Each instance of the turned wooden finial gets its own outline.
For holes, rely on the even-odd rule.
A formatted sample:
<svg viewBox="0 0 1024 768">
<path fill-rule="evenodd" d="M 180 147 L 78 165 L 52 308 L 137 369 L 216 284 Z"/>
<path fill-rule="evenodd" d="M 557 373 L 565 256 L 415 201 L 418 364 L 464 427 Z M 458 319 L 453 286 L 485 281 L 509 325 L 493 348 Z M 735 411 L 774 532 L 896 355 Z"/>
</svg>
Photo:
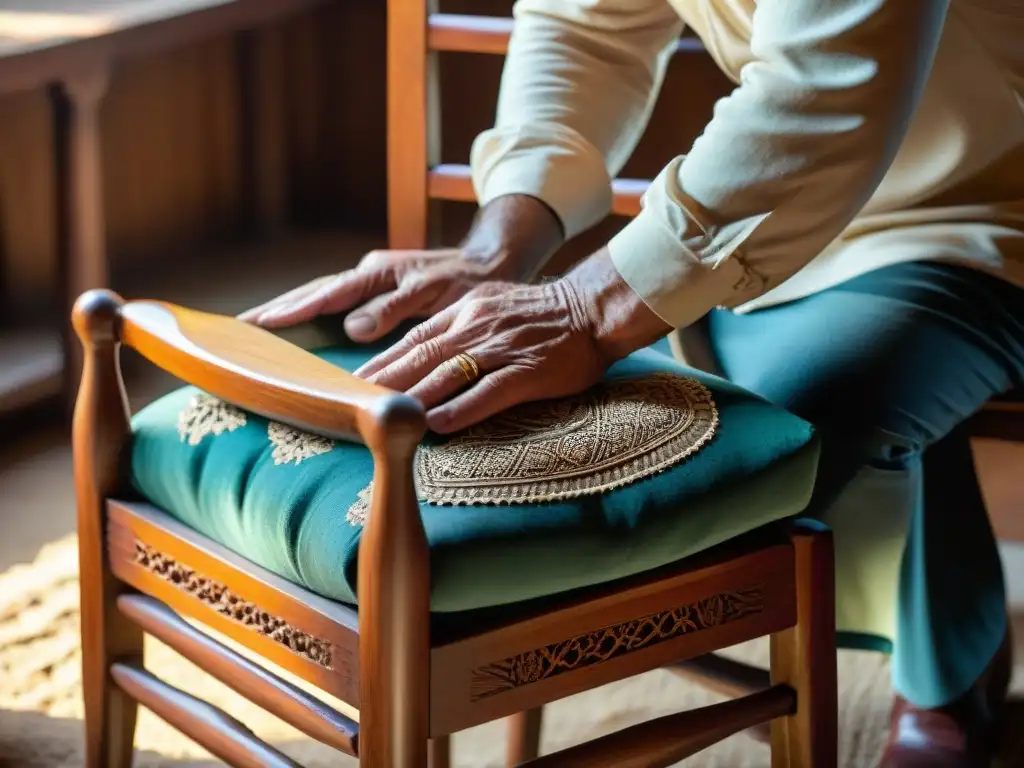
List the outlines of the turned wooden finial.
<svg viewBox="0 0 1024 768">
<path fill-rule="evenodd" d="M 117 293 L 106 289 L 94 289 L 83 293 L 75 303 L 72 313 L 72 324 L 83 345 L 116 341 L 118 336 L 118 326 L 121 309 L 125 302 Z"/>
<path fill-rule="evenodd" d="M 371 428 L 363 433 L 363 439 L 374 454 L 382 457 L 386 454 L 402 460 L 413 452 L 422 439 L 426 431 L 426 420 L 425 411 L 421 403 L 408 395 L 396 393 L 375 403 L 371 410 Z"/>
</svg>

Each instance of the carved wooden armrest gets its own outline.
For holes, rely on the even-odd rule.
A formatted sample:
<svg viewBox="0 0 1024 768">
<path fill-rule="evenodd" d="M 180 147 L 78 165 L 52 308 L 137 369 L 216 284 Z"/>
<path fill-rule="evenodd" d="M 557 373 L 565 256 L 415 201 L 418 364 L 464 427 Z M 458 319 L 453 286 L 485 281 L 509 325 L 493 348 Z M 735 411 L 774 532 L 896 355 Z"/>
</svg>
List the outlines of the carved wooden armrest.
<svg viewBox="0 0 1024 768">
<path fill-rule="evenodd" d="M 162 369 L 199 388 L 251 412 L 332 438 L 358 439 L 369 447 L 374 459 L 374 489 L 370 515 L 361 538 L 358 577 L 360 620 L 384 633 L 413 619 L 425 632 L 429 617 L 429 565 L 427 545 L 413 483 L 412 461 L 426 428 L 424 409 L 415 399 L 365 382 L 270 333 L 230 317 L 199 312 L 159 301 L 125 301 L 112 291 L 96 290 L 83 294 L 75 304 L 72 323 L 84 346 L 84 369 L 75 420 L 76 476 L 99 487 L 81 496 L 94 499 L 95 510 L 85 516 L 100 515 L 105 495 L 117 486 L 110 477 L 99 477 L 89 463 L 100 448 L 109 449 L 127 429 L 127 416 L 116 358 L 117 343 L 127 344 Z M 373 658 L 371 675 L 387 675 L 391 658 Z M 420 654 L 418 644 L 399 641 L 397 654 Z"/>
<path fill-rule="evenodd" d="M 131 347 L 153 363 L 182 380 L 246 410 L 321 435 L 338 439 L 358 439 L 374 448 L 380 438 L 394 436 L 394 431 L 415 432 L 417 441 L 425 429 L 422 407 L 412 398 L 363 381 L 271 333 L 231 317 L 201 312 L 164 302 L 147 300 L 123 302 L 115 293 L 97 291 L 86 293 L 75 306 L 74 321 L 76 329 L 87 345 L 91 335 L 101 331 L 97 320 L 111 320 L 117 340 Z"/>
</svg>

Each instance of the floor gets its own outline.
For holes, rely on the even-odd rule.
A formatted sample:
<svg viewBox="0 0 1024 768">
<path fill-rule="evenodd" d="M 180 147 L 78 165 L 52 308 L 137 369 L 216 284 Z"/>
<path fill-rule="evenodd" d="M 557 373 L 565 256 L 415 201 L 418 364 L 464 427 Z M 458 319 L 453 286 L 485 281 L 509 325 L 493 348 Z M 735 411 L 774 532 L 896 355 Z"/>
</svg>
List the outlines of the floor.
<svg viewBox="0 0 1024 768">
<path fill-rule="evenodd" d="M 77 648 L 77 582 L 70 450 L 64 429 L 30 427 L 6 434 L 0 446 L 0 651 L 0 767 L 45 768 L 80 765 L 81 714 Z M 127 286 L 124 294 L 155 296 L 211 311 L 235 313 L 313 276 L 344 268 L 374 242 L 313 236 L 265 249 L 245 249 L 204 262 L 200 281 L 193 270 L 184 270 L 173 279 Z M 545 723 L 545 750 L 552 750 L 656 716 L 715 700 L 667 673 L 657 672 L 565 700 L 551 707 Z M 843 766 L 871 768 L 884 740 L 890 692 L 886 659 L 873 654 L 842 653 L 841 660 Z M 154 641 L 146 648 L 151 663 L 163 676 L 227 709 L 300 762 L 311 767 L 355 765 L 283 727 Z M 209 755 L 146 712 L 139 722 L 140 766 L 215 766 Z M 768 751 L 741 734 L 685 763 L 693 768 L 733 768 L 769 765 Z M 499 766 L 503 747 L 501 724 L 490 724 L 456 737 L 456 761 L 459 766 Z M 134 409 L 175 384 L 130 356 L 126 362 L 129 394 Z M 1019 639 L 1024 637 L 1024 547 L 1006 546 L 1004 556 Z M 737 655 L 762 662 L 767 652 L 763 642 L 739 648 Z M 1024 743 L 1010 745 L 1006 766 L 1024 766 Z M 1013 735 L 1024 742 L 1024 707 L 1014 715 Z M 1024 693 L 1024 664 L 1017 667 L 1015 690 Z M 1018 645 L 1018 659 L 1024 660 L 1024 644 Z"/>
</svg>

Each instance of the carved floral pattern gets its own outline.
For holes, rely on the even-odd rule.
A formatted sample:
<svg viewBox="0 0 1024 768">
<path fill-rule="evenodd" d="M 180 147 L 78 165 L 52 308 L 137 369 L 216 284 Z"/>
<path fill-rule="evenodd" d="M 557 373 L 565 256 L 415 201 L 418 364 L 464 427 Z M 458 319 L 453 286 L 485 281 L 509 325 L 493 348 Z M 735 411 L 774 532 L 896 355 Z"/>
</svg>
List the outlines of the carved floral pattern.
<svg viewBox="0 0 1024 768">
<path fill-rule="evenodd" d="M 246 601 L 231 592 L 226 586 L 206 577 L 143 542 L 135 541 L 134 561 L 145 569 L 214 609 L 219 613 L 284 646 L 293 652 L 325 668 L 331 668 L 331 647 L 329 643 L 291 626 L 285 620 L 264 611 L 256 604 Z"/>
<path fill-rule="evenodd" d="M 526 652 L 475 669 L 472 676 L 472 699 L 476 701 L 545 679 L 594 665 L 692 633 L 714 628 L 764 611 L 763 591 L 759 586 L 746 589 L 717 594 L 678 608 L 633 620 Z"/>
</svg>

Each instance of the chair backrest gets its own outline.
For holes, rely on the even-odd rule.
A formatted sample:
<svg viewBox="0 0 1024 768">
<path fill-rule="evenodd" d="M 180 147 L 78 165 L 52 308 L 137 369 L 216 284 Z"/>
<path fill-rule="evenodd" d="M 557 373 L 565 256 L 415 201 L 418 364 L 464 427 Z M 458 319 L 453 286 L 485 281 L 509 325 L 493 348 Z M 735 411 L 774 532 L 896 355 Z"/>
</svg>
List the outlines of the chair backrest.
<svg viewBox="0 0 1024 768">
<path fill-rule="evenodd" d="M 505 55 L 514 22 L 509 18 L 438 13 L 435 0 L 388 0 L 388 197 L 389 243 L 392 248 L 426 248 L 431 232 L 430 202 L 434 200 L 475 202 L 468 165 L 442 163 L 439 152 L 440 142 L 439 88 L 436 58 L 440 52 L 452 52 Z M 640 210 L 640 199 L 651 180 L 620 178 L 614 181 L 613 215 L 635 216 Z M 705 54 L 703 44 L 695 38 L 680 38 L 676 54 Z"/>
</svg>

